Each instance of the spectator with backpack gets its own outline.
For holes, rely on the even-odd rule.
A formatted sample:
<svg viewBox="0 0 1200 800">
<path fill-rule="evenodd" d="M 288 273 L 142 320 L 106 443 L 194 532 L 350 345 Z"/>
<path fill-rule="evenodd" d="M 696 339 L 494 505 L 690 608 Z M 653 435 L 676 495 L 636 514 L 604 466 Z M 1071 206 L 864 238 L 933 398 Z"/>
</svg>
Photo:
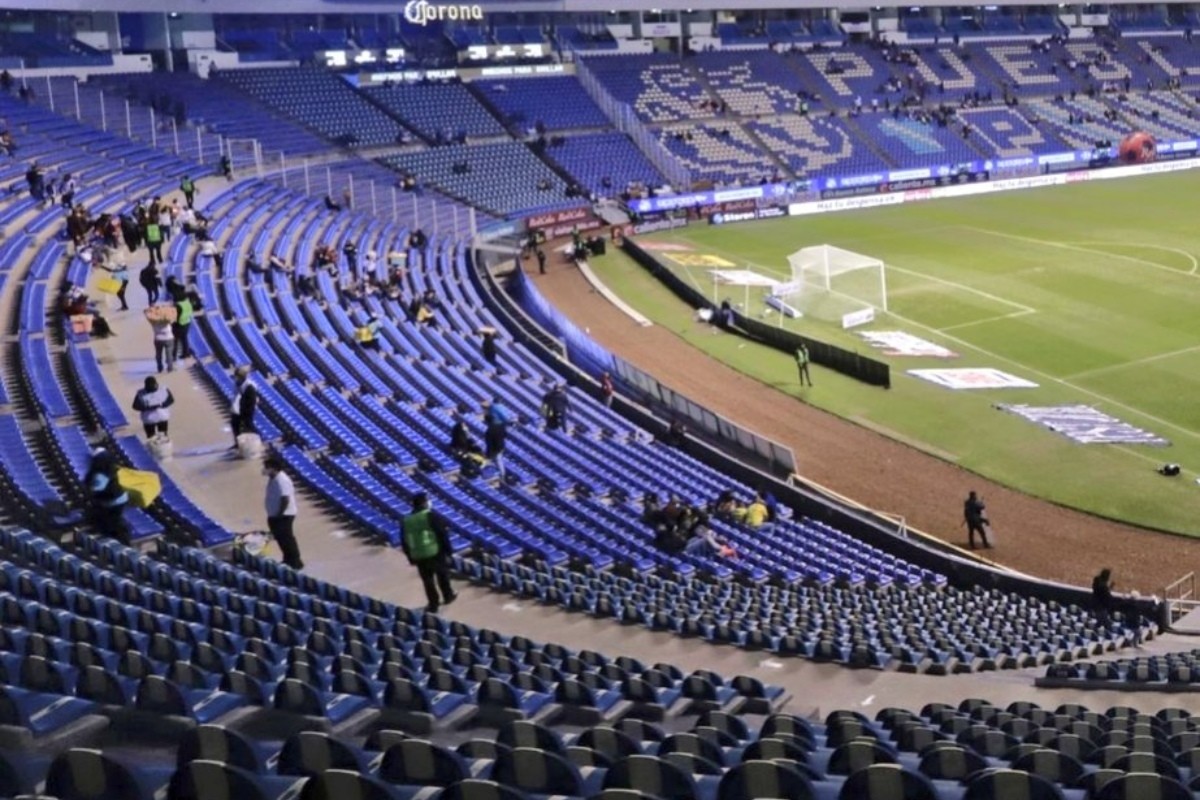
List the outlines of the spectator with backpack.
<svg viewBox="0 0 1200 800">
<path fill-rule="evenodd" d="M 485 440 L 486 456 L 495 463 L 502 481 L 506 480 L 506 471 L 503 458 L 503 454 L 506 446 L 507 428 L 514 418 L 498 397 L 492 401 L 485 404 Z"/>
<path fill-rule="evenodd" d="M 441 605 L 448 605 L 458 598 L 451 585 L 450 560 L 452 553 L 447 523 L 444 518 L 431 509 L 428 495 L 424 492 L 419 492 L 412 497 L 412 510 L 402 521 L 402 548 L 410 563 L 417 568 L 427 599 L 426 612 L 436 613 Z"/>
</svg>

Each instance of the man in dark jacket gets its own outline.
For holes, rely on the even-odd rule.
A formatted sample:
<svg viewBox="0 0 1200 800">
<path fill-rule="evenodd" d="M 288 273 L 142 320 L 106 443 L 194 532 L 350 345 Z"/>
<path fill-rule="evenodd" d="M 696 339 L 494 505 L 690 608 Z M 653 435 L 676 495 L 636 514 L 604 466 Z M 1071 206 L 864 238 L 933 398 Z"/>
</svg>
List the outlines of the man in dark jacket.
<svg viewBox="0 0 1200 800">
<path fill-rule="evenodd" d="M 231 406 L 231 426 L 233 434 L 234 443 L 231 449 L 236 449 L 238 445 L 237 438 L 244 433 L 255 433 L 255 428 L 253 422 L 257 401 L 258 391 L 251 377 L 251 370 L 249 366 L 243 365 L 235 372 L 236 390 Z"/>
<path fill-rule="evenodd" d="M 486 329 L 482 332 L 483 338 L 481 348 L 482 354 L 486 361 L 493 366 L 497 366 L 498 362 L 498 351 L 496 339 L 496 333 L 494 330 Z"/>
<path fill-rule="evenodd" d="M 124 518 L 124 513 L 129 501 L 129 495 L 121 485 L 117 474 L 118 464 L 110 452 L 101 447 L 93 451 L 87 474 L 84 479 L 84 483 L 91 496 L 93 520 L 99 534 L 127 543 L 129 534 L 128 526 Z"/>
<path fill-rule="evenodd" d="M 978 497 L 976 491 L 970 491 L 968 497 L 964 502 L 964 523 L 968 528 L 970 550 L 976 548 L 975 537 L 977 531 L 980 536 L 984 547 L 991 548 L 987 535 L 988 520 L 986 516 L 986 507 L 982 499 Z"/>
<path fill-rule="evenodd" d="M 569 408 L 569 399 L 563 386 L 557 384 L 543 397 L 542 406 L 542 412 L 546 420 L 547 430 L 555 431 L 561 428 L 565 430 Z"/>
<path fill-rule="evenodd" d="M 451 546 L 446 522 L 442 516 L 431 510 L 428 495 L 422 491 L 412 497 L 412 510 L 402 521 L 402 547 L 410 563 L 416 567 L 420 576 L 428 602 L 426 611 L 436 613 L 441 605 L 450 605 L 457 597 L 451 585 L 450 568 Z M 439 589 L 441 594 L 439 603 Z"/>
</svg>

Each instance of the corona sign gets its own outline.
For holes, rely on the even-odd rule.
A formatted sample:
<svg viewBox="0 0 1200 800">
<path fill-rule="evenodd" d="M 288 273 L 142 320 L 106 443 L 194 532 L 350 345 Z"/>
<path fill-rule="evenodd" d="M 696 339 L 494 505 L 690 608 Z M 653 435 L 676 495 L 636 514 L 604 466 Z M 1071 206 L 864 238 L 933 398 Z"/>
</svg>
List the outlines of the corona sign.
<svg viewBox="0 0 1200 800">
<path fill-rule="evenodd" d="M 406 21 L 414 25 L 425 26 L 432 22 L 451 21 L 483 21 L 483 7 L 477 4 L 442 4 L 432 3 L 427 0 L 408 0 L 404 7 L 404 17 Z"/>
</svg>

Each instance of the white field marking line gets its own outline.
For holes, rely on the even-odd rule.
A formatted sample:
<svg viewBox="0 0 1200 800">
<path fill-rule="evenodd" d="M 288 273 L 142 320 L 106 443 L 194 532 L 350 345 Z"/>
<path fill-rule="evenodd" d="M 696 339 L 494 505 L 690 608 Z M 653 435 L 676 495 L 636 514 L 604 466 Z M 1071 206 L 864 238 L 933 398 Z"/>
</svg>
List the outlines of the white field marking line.
<svg viewBox="0 0 1200 800">
<path fill-rule="evenodd" d="M 1154 355 L 1135 360 L 1079 372 L 1064 377 L 1064 379 L 1071 380 L 1121 370 L 1126 368 L 1138 366 L 1166 359 L 1200 350 L 1200 345 L 1194 345 L 1184 348 Z"/>
<path fill-rule="evenodd" d="M 1175 253 L 1188 259 L 1193 266 L 1186 274 L 1195 275 L 1200 267 L 1200 260 L 1187 251 L 1177 248 L 1138 242 L 1125 243 L 1094 241 L 1085 241 L 1081 242 L 1064 242 L 1064 244 L 1091 250 L 1098 247 L 1137 247 Z M 1105 255 L 1118 255 L 1105 250 L 1094 250 Z M 1164 264 L 1160 266 L 1169 268 Z"/>
<path fill-rule="evenodd" d="M 921 272 L 892 265 L 885 261 L 885 269 L 921 278 L 933 282 L 963 290 L 1012 307 L 1025 314 L 1035 313 L 1036 309 L 963 284 L 929 275 Z"/>
<path fill-rule="evenodd" d="M 1177 431 L 1196 439 L 1200 439 L 1200 432 L 1195 431 L 1080 386 L 1063 378 L 1059 378 L 978 346 L 951 334 L 942 333 L 932 327 L 889 311 L 888 314 L 901 321 L 955 342 L 965 348 L 1013 366 L 1049 382 L 1056 383 L 1130 413 L 1143 419 L 1150 420 L 1160 425 Z"/>
<path fill-rule="evenodd" d="M 1036 313 L 1036 309 L 963 284 L 929 275 L 925 273 L 896 266 L 884 260 L 885 270 L 894 271 L 920 278 L 975 294 L 1016 309 L 1023 314 L 1029 314 Z M 740 259 L 743 264 L 756 267 L 771 274 L 786 277 L 790 276 L 790 269 L 786 272 L 781 272 L 782 267 L 773 267 L 749 260 Z M 711 250 L 734 259 L 739 258 L 730 251 L 710 245 Z M 911 287 L 901 287 L 900 291 Z M 889 297 L 893 292 L 889 290 Z"/>
<path fill-rule="evenodd" d="M 1037 313 L 1035 309 L 1028 309 L 991 317 L 956 324 L 937 329 L 941 333 L 989 323 L 1012 319 Z"/>
<path fill-rule="evenodd" d="M 962 229 L 996 237 L 1074 251 L 1091 255 L 1106 257 L 1143 265 L 1179 276 L 1195 278 L 1200 277 L 1195 271 L 1185 272 L 1157 262 L 1107 251 L 1103 251 L 1068 243 L 1040 239 L 983 228 L 972 226 L 961 226 Z"/>
</svg>

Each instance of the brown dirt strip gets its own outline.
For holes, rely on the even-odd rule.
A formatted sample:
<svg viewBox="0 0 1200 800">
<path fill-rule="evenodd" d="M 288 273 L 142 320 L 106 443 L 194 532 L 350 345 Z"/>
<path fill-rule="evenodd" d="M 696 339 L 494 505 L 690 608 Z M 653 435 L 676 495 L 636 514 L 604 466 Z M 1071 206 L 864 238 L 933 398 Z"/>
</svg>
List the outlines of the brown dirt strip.
<svg viewBox="0 0 1200 800">
<path fill-rule="evenodd" d="M 1153 532 L 1068 509 L 1013 490 L 909 446 L 818 409 L 743 374 L 710 357 L 661 326 L 642 328 L 596 293 L 575 267 L 555 262 L 544 277 L 524 267 L 544 296 L 574 322 L 589 329 L 593 338 L 609 350 L 711 410 L 792 448 L 803 476 L 870 507 L 905 516 L 909 525 L 966 548 L 966 533 L 961 524 L 962 499 L 971 488 L 984 496 L 997 531 L 996 548 L 985 553 L 992 559 L 1015 570 L 1046 579 L 1086 586 L 1102 567 L 1112 567 L 1118 590 L 1160 595 L 1164 586 L 1200 563 L 1200 540 Z M 819 384 L 821 368 L 814 366 L 814 379 Z"/>
</svg>

